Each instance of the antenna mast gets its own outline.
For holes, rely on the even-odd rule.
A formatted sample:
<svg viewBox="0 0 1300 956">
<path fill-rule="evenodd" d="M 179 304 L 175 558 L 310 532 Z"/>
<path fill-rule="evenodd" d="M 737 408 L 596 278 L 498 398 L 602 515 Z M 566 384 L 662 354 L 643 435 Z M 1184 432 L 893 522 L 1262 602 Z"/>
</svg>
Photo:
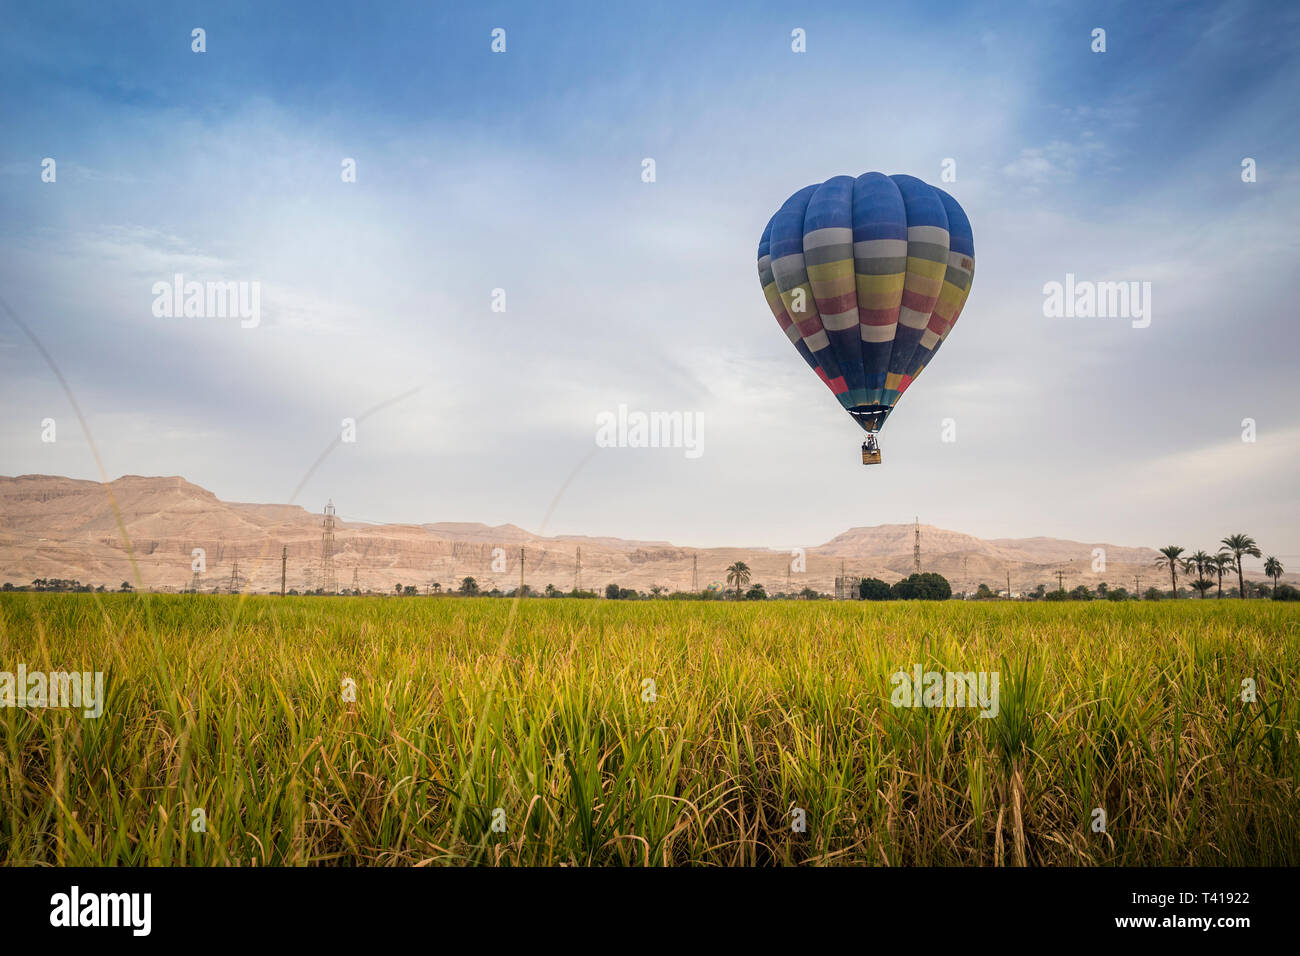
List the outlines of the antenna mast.
<svg viewBox="0 0 1300 956">
<path fill-rule="evenodd" d="M 919 516 L 915 517 L 915 531 L 913 555 L 914 563 L 914 573 L 921 574 L 921 550 L 919 520 Z"/>
<path fill-rule="evenodd" d="M 330 500 L 325 507 L 324 513 L 321 553 L 322 574 L 321 589 L 327 594 L 337 594 L 337 585 L 333 561 L 334 551 L 335 508 Z"/>
</svg>

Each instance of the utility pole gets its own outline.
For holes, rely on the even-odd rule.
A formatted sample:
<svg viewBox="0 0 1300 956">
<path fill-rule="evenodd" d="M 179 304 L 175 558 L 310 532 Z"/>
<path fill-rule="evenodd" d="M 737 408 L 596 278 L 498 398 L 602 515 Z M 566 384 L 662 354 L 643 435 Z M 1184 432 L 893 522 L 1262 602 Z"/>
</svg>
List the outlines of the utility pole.
<svg viewBox="0 0 1300 956">
<path fill-rule="evenodd" d="M 286 583 L 287 561 L 287 546 L 282 546 L 282 564 L 281 587 L 281 595 L 282 597 L 286 596 Z"/>
<path fill-rule="evenodd" d="M 695 592 L 699 591 L 698 584 L 698 555 L 694 554 L 692 557 L 693 566 L 692 573 L 692 591 Z"/>
<path fill-rule="evenodd" d="M 581 590 L 581 572 L 582 568 L 581 559 L 581 549 L 579 545 L 576 549 L 575 575 L 574 582 L 574 590 L 575 594 Z"/>
<path fill-rule="evenodd" d="M 518 592 L 518 596 L 522 598 L 524 595 L 524 571 L 525 549 L 522 545 L 520 548 L 520 580 Z"/>
<path fill-rule="evenodd" d="M 1058 590 L 1064 590 L 1063 585 L 1063 579 L 1064 571 L 1060 570 L 1054 572 L 1058 578 Z"/>
<path fill-rule="evenodd" d="M 919 521 L 919 516 L 915 516 L 915 533 L 913 554 L 914 560 L 914 573 L 921 574 L 921 551 Z"/>
<path fill-rule="evenodd" d="M 1007 588 L 1008 600 L 1010 600 L 1012 596 L 1011 587 L 1009 568 L 1006 573 Z"/>
<path fill-rule="evenodd" d="M 1140 575 L 1134 574 L 1135 588 L 1135 596 L 1140 596 L 1141 593 L 1140 588 Z"/>
</svg>

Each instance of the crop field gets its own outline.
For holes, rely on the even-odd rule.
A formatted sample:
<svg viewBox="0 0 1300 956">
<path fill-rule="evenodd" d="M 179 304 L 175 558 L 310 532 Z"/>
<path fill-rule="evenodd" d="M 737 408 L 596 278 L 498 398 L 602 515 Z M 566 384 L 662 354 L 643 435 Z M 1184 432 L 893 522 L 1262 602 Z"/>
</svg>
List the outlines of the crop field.
<svg viewBox="0 0 1300 956">
<path fill-rule="evenodd" d="M 1300 864 L 1300 608 L 1266 601 L 1204 600 L 1074 603 L 621 601 L 18 594 L 0 597 L 0 670 L 104 672 L 103 713 L 33 705 L 0 707 L 0 863 L 44 865 L 1077 865 Z M 968 706 L 895 706 L 898 671 L 996 673 L 996 715 Z"/>
</svg>

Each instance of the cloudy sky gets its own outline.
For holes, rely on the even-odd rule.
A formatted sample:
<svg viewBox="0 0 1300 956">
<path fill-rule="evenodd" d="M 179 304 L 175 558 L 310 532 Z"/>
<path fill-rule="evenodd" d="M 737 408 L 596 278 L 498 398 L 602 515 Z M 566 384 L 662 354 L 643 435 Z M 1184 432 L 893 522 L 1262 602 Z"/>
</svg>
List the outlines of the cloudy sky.
<svg viewBox="0 0 1300 956">
<path fill-rule="evenodd" d="M 226 499 L 322 505 L 330 497 L 350 520 L 511 522 L 535 531 L 662 539 L 689 545 L 811 545 L 852 526 L 920 520 L 986 537 L 1039 535 L 1206 549 L 1238 530 L 1300 568 L 1298 317 L 1300 13 L 1275 3 L 1185 3 L 1173 15 L 1138 4 L 929 4 L 644 4 L 474 4 L 462 14 L 430 4 L 221 4 L 4 4 L 0 43 L 0 295 L 49 352 L 82 409 L 107 474 L 182 475 Z M 945 159 L 976 236 L 974 291 L 953 334 L 881 433 L 885 465 L 867 470 L 857 459 L 862 433 L 791 348 L 766 307 L 754 266 L 757 239 L 770 216 L 794 190 L 839 174 L 907 172 L 939 185 Z M 8 314 L 0 313 L 0 473 L 100 477 L 88 441 L 52 368 Z M 1070 273 L 1083 280 L 1151 282 L 1151 321 L 1044 317 L 1044 285 Z M 261 321 L 155 316 L 153 284 L 179 273 L 188 280 L 260 282 Z M 702 414 L 702 450 L 596 448 L 596 417 L 618 408 Z M 341 443 L 308 475 L 347 417 L 359 418 L 355 443 Z M 57 442 L 41 441 L 44 418 L 56 419 Z M 194 27 L 206 30 L 206 53 L 192 52 Z M 491 51 L 493 29 L 505 29 L 506 52 Z M 1254 159 L 1257 182 L 1242 182 L 1243 159 Z M 791 50 L 794 29 L 806 31 L 806 53 Z M 1106 52 L 1092 52 L 1094 28 L 1105 29 Z M 343 182 L 343 159 L 356 160 L 356 182 Z M 55 159 L 56 181 L 42 181 L 43 159 Z M 955 420 L 956 442 L 942 441 L 943 419 Z"/>
</svg>

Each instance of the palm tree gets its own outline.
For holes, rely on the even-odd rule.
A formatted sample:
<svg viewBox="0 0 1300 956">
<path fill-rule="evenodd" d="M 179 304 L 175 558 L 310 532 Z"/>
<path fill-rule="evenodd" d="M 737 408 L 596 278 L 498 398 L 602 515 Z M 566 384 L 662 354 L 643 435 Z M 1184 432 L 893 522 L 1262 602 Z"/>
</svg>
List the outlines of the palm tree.
<svg viewBox="0 0 1300 956">
<path fill-rule="evenodd" d="M 1274 592 L 1276 592 L 1280 576 L 1285 570 L 1281 562 L 1276 557 L 1270 556 L 1265 559 L 1264 570 L 1265 574 L 1274 580 Z"/>
<path fill-rule="evenodd" d="M 1230 555 L 1225 552 L 1221 551 L 1215 555 L 1215 568 L 1217 572 L 1218 582 L 1218 592 L 1217 597 L 1222 599 L 1222 580 L 1223 574 L 1232 566 L 1232 559 Z"/>
<path fill-rule="evenodd" d="M 1247 555 L 1258 558 L 1263 555 L 1254 539 L 1245 534 L 1237 533 L 1224 538 L 1221 543 L 1227 551 L 1235 560 L 1235 565 L 1239 580 L 1239 597 L 1244 599 L 1246 595 L 1242 567 L 1242 558 Z"/>
<path fill-rule="evenodd" d="M 1177 573 L 1179 566 L 1179 559 L 1185 549 L 1180 546 L 1170 545 L 1160 549 L 1160 555 L 1155 562 L 1157 567 L 1168 567 L 1171 575 L 1172 591 L 1172 597 L 1177 598 Z"/>
<path fill-rule="evenodd" d="M 726 579 L 729 584 L 735 585 L 738 599 L 741 597 L 741 590 L 750 580 L 751 572 L 747 565 L 741 561 L 737 561 L 727 569 Z"/>
<path fill-rule="evenodd" d="M 1204 581 L 1206 572 L 1215 562 L 1215 558 L 1203 550 L 1199 550 L 1184 561 L 1184 571 L 1189 574 L 1195 569 L 1198 582 Z M 1203 599 L 1208 588 L 1208 582 L 1206 587 L 1195 587 Z"/>
<path fill-rule="evenodd" d="M 1199 578 L 1191 584 L 1193 589 L 1197 591 L 1202 599 L 1204 599 L 1206 591 L 1213 586 L 1213 582 L 1210 581 L 1203 578 Z"/>
</svg>

